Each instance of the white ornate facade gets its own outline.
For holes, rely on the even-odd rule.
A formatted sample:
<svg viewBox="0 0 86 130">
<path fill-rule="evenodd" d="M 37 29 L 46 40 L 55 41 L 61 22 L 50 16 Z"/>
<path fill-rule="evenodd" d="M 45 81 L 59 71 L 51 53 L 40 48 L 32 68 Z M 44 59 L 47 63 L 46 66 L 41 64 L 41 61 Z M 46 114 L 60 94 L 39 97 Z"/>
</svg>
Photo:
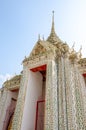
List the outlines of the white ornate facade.
<svg viewBox="0 0 86 130">
<path fill-rule="evenodd" d="M 0 130 L 7 130 L 5 129 L 12 130 L 86 130 L 86 84 L 85 86 L 86 80 L 86 60 L 85 58 L 81 58 L 81 54 L 80 50 L 77 54 L 73 47 L 71 50 L 67 44 L 67 43 L 62 42 L 58 36 L 56 35 L 54 27 L 54 16 L 53 14 L 51 32 L 47 40 L 42 40 L 39 38 L 29 57 L 26 57 L 23 61 L 23 71 L 21 75 L 17 76 L 10 80 L 4 83 L 0 93 Z M 14 112 L 12 117 L 7 119 L 5 124 L 5 128 L 3 127 L 6 116 L 6 110 L 12 108 L 11 104 L 15 104 L 14 105 L 14 109 L 11 110 Z M 17 105 L 13 102 L 11 103 L 10 99 L 17 100 Z M 19 95 L 18 93 L 19 90 Z"/>
</svg>

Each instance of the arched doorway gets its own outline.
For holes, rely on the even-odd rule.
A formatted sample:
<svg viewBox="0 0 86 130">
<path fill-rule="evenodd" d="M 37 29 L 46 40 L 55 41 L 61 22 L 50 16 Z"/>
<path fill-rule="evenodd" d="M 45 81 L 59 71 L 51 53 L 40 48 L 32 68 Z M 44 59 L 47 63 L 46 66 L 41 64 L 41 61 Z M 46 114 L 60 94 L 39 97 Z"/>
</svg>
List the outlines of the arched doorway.
<svg viewBox="0 0 86 130">
<path fill-rule="evenodd" d="M 1 130 L 10 130 L 12 125 L 12 121 L 15 109 L 16 105 L 16 100 L 12 98 L 11 101 L 10 105 L 8 107 L 6 112 L 5 119 L 3 126 L 3 129 Z"/>
<path fill-rule="evenodd" d="M 7 129 L 7 130 L 11 130 L 12 126 L 12 122 L 14 114 L 14 111 L 9 118 Z"/>
</svg>

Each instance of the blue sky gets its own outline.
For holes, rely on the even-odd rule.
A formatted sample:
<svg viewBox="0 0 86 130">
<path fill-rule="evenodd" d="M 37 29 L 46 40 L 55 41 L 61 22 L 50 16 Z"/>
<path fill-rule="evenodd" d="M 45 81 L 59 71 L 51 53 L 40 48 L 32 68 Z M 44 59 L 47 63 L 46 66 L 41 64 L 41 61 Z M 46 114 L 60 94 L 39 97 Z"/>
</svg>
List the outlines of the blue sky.
<svg viewBox="0 0 86 130">
<path fill-rule="evenodd" d="M 76 48 L 77 52 L 82 44 L 83 49 L 82 49 L 84 58 L 86 55 L 85 49 L 86 47 L 86 0 L 0 0 L 0 87 L 4 80 L 15 74 L 19 74 L 22 69 L 22 67 L 21 63 L 25 56 L 28 56 L 36 42 L 38 38 L 38 34 L 40 34 L 42 38 L 44 34 L 45 39 L 47 38 L 50 32 L 51 26 L 52 14 L 52 10 L 56 11 L 55 12 L 55 29 L 57 33 L 57 34 L 62 40 L 67 42 L 69 45 L 71 47 L 75 41 L 75 50 Z"/>
</svg>

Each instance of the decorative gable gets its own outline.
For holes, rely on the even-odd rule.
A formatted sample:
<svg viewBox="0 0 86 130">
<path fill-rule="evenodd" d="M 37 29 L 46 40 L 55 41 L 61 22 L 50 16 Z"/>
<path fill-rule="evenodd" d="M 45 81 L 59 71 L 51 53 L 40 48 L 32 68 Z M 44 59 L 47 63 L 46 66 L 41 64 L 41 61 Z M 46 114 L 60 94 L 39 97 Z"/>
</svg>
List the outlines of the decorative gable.
<svg viewBox="0 0 86 130">
<path fill-rule="evenodd" d="M 47 51 L 44 47 L 45 46 L 41 45 L 41 41 L 38 41 L 34 48 L 33 49 L 29 57 L 29 58 L 32 57 L 40 56 L 44 55 Z"/>
</svg>

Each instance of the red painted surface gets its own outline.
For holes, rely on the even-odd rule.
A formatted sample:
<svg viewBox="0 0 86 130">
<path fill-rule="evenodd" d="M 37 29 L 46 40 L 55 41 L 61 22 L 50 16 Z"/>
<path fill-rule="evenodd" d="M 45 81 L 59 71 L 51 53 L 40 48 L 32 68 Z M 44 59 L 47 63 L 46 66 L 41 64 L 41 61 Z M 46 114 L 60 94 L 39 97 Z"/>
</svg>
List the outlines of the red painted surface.
<svg viewBox="0 0 86 130">
<path fill-rule="evenodd" d="M 86 73 L 85 73 L 81 75 L 85 76 L 83 77 L 86 77 Z"/>
<path fill-rule="evenodd" d="M 37 130 L 37 127 L 38 117 L 39 105 L 41 103 L 45 102 L 45 100 L 40 100 L 38 101 L 37 102 L 36 111 L 36 115 L 35 126 L 35 130 Z"/>
<path fill-rule="evenodd" d="M 18 89 L 15 89 L 10 91 L 14 92 L 18 92 L 20 90 Z"/>
<path fill-rule="evenodd" d="M 41 65 L 43 66 L 39 66 L 35 68 L 29 69 L 34 72 L 40 71 L 42 71 L 46 70 L 46 65 Z"/>
</svg>

